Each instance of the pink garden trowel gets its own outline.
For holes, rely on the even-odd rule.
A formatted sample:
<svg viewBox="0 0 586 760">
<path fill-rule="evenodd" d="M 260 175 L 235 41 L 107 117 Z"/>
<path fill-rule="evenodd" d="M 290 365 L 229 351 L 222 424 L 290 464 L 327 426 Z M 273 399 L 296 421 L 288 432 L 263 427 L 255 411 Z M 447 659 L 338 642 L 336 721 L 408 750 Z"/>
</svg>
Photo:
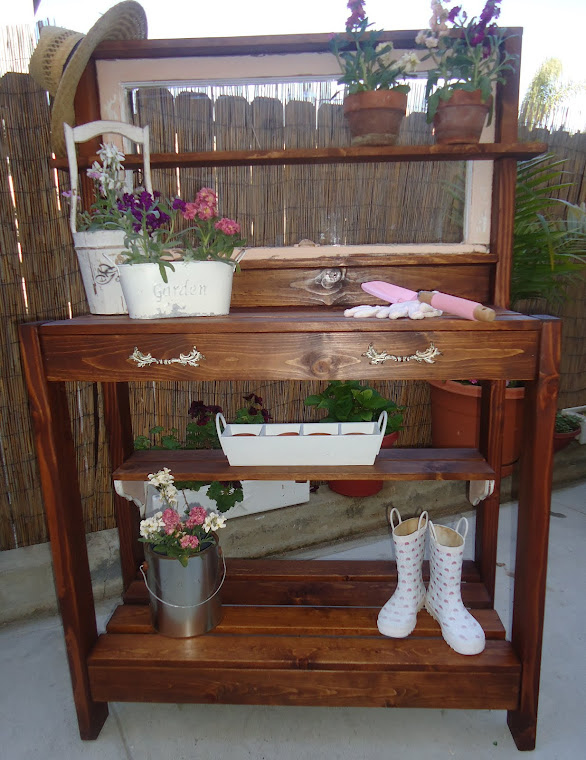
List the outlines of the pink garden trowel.
<svg viewBox="0 0 586 760">
<path fill-rule="evenodd" d="M 493 321 L 495 317 L 495 311 L 482 305 L 482 304 L 436 291 L 415 291 L 404 288 L 382 281 L 371 281 L 361 285 L 362 289 L 366 292 L 390 303 L 397 303 L 418 300 L 423 303 L 427 303 L 435 308 L 467 319 L 481 321 Z"/>
</svg>

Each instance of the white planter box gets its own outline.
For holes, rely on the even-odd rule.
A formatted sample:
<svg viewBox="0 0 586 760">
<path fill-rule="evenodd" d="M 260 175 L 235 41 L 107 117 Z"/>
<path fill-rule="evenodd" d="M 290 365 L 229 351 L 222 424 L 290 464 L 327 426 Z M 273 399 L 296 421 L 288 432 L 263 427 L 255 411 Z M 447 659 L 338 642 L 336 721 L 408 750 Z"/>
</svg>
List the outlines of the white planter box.
<svg viewBox="0 0 586 760">
<path fill-rule="evenodd" d="M 183 262 L 173 262 L 174 271 L 166 267 L 168 283 L 163 282 L 159 266 L 157 263 L 123 264 L 118 267 L 122 289 L 128 308 L 129 317 L 136 319 L 151 319 L 193 316 L 208 316 L 229 314 L 234 267 L 230 264 L 216 261 L 199 261 Z"/>
<path fill-rule="evenodd" d="M 231 466 L 302 466 L 325 465 L 337 466 L 372 465 L 380 449 L 387 421 L 387 412 L 382 412 L 377 422 L 331 423 L 236 424 L 226 424 L 225 419 L 221 413 L 216 416 L 216 425 L 221 446 Z"/>
<path fill-rule="evenodd" d="M 568 416 L 568 415 L 577 416 L 580 420 L 581 430 L 578 440 L 580 444 L 586 444 L 586 406 L 579 406 L 581 407 L 567 408 L 561 410 L 561 414 Z"/>
</svg>

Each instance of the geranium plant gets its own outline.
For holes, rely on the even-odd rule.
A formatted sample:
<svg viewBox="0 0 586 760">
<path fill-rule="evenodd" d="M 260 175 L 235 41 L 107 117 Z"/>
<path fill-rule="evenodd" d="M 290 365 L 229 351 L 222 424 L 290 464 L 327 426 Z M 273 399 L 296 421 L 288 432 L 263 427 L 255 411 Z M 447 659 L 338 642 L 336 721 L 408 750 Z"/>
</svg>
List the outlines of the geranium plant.
<svg viewBox="0 0 586 760">
<path fill-rule="evenodd" d="M 399 431 L 402 427 L 404 407 L 398 405 L 394 402 L 385 398 L 373 388 L 363 385 L 360 381 L 352 380 L 350 381 L 332 381 L 321 394 L 310 395 L 304 400 L 305 405 L 327 410 L 327 415 L 319 422 L 356 422 L 371 421 L 377 418 L 382 411 L 387 411 L 388 418 L 384 435 Z"/>
<path fill-rule="evenodd" d="M 333 35 L 329 47 L 336 57 L 342 70 L 342 76 L 337 83 L 346 85 L 349 95 L 364 91 L 387 90 L 393 89 L 407 94 L 411 88 L 404 80 L 406 75 L 415 71 L 418 61 L 417 55 L 412 52 L 406 53 L 399 58 L 395 52 L 392 43 L 381 43 L 381 32 L 369 29 L 372 25 L 367 18 L 363 0 L 349 0 L 347 6 L 350 11 L 350 15 L 346 22 L 346 33 Z"/>
<path fill-rule="evenodd" d="M 447 8 L 451 0 L 431 0 L 432 13 L 429 29 L 420 31 L 416 38 L 416 43 L 425 47 L 428 53 L 421 60 L 432 60 L 434 67 L 428 71 L 426 94 L 428 105 L 428 123 L 432 121 L 440 102 L 449 100 L 455 90 L 473 91 L 481 90 L 483 102 L 490 102 L 493 84 L 506 82 L 506 73 L 512 70 L 517 57 L 510 54 L 503 49 L 503 31 L 494 23 L 500 15 L 500 0 L 487 0 L 479 17 L 469 17 L 460 4 Z M 489 124 L 492 116 L 492 106 L 489 112 Z"/>
<path fill-rule="evenodd" d="M 174 484 L 174 478 L 169 468 L 166 467 L 156 473 L 148 475 L 149 481 L 158 491 L 166 508 L 140 523 L 140 541 L 148 544 L 157 553 L 178 559 L 183 566 L 187 566 L 189 558 L 198 554 L 218 541 L 214 532 L 226 526 L 225 518 L 213 512 L 208 513 L 202 506 L 186 507 L 183 518 L 177 510 L 179 495 L 178 490 Z"/>
</svg>

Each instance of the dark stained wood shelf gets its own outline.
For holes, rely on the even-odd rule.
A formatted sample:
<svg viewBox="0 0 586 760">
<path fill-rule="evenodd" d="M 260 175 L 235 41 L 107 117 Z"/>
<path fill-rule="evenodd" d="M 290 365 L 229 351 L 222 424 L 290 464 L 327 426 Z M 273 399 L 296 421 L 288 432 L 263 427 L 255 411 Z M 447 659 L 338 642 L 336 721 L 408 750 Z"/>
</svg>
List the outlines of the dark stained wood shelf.
<svg viewBox="0 0 586 760">
<path fill-rule="evenodd" d="M 233 559 L 226 558 L 227 576 L 222 591 L 222 602 L 232 605 L 260 605 L 354 607 L 359 603 L 361 607 L 382 607 L 393 591 L 397 582 L 395 562 L 375 560 L 369 561 Z M 481 580 L 476 564 L 472 561 L 464 561 L 462 577 L 462 592 L 465 605 L 477 609 L 484 609 L 491 606 L 490 596 Z M 127 606 L 148 604 L 148 595 L 142 575 L 130 584 L 122 597 Z M 425 561 L 423 570 L 424 580 L 429 579 L 429 566 Z"/>
<path fill-rule="evenodd" d="M 114 480 L 142 481 L 147 479 L 148 474 L 168 466 L 177 480 L 342 480 L 346 479 L 361 480 L 479 480 L 495 479 L 495 472 L 476 449 L 396 449 L 381 450 L 373 466 L 349 466 L 344 468 L 323 466 L 304 467 L 282 466 L 230 466 L 226 457 L 221 450 L 181 450 L 175 451 L 163 450 L 136 451 L 113 474 Z"/>
<path fill-rule="evenodd" d="M 416 629 L 410 637 L 398 640 L 380 636 L 376 626 L 377 611 L 394 590 L 390 579 L 397 576 L 393 563 L 379 562 L 228 560 L 227 578 L 222 594 L 225 615 L 220 625 L 206 636 L 179 640 L 158 635 L 152 627 L 144 583 L 142 599 L 117 608 L 87 661 L 93 698 L 106 701 L 133 701 L 137 700 L 201 702 L 295 704 L 454 707 L 485 709 L 512 709 L 517 703 L 520 685 L 520 662 L 510 643 L 504 640 L 504 629 L 494 609 L 473 609 L 473 614 L 484 628 L 488 643 L 484 652 L 471 658 L 455 654 L 442 639 L 438 623 L 425 612 L 420 613 Z M 466 564 L 463 594 L 467 604 L 476 608 L 474 600 L 488 597 L 471 562 Z M 256 581 L 265 575 L 265 587 Z M 375 684 L 366 674 L 375 675 Z"/>
<path fill-rule="evenodd" d="M 469 145 L 435 145 L 362 146 L 356 147 L 349 146 L 303 149 L 220 151 L 193 153 L 151 153 L 151 168 L 178 168 L 237 166 L 269 166 L 333 164 L 344 163 L 383 163 L 394 162 L 496 160 L 506 158 L 525 160 L 541 155 L 547 148 L 546 143 L 536 142 L 502 144 L 496 143 L 485 143 Z M 124 164 L 128 170 L 142 167 L 142 157 L 138 154 L 126 156 Z M 78 158 L 79 169 L 89 168 L 99 157 L 91 156 Z M 67 159 L 53 159 L 50 166 L 61 169 L 68 169 Z"/>
</svg>

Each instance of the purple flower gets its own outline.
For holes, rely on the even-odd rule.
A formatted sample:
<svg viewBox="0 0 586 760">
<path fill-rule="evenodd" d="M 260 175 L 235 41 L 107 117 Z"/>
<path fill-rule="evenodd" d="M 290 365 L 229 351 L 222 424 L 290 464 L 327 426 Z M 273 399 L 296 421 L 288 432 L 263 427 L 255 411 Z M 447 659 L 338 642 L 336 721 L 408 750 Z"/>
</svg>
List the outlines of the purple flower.
<svg viewBox="0 0 586 760">
<path fill-rule="evenodd" d="M 173 210 L 178 210 L 182 212 L 185 210 L 186 202 L 181 199 L 181 198 L 178 197 L 173 200 L 172 206 Z"/>
<path fill-rule="evenodd" d="M 501 10 L 498 6 L 499 0 L 487 0 L 487 1 L 481 13 L 480 18 L 480 25 L 484 27 L 491 21 L 498 18 L 500 15 Z"/>
<path fill-rule="evenodd" d="M 461 6 L 454 6 L 450 11 L 447 18 L 447 21 L 451 23 L 455 23 L 454 22 L 461 10 Z"/>
<path fill-rule="evenodd" d="M 364 6 L 364 0 L 348 0 L 347 7 L 350 10 L 351 14 L 346 22 L 346 30 L 349 31 L 358 26 L 366 19 L 366 14 Z"/>
</svg>

